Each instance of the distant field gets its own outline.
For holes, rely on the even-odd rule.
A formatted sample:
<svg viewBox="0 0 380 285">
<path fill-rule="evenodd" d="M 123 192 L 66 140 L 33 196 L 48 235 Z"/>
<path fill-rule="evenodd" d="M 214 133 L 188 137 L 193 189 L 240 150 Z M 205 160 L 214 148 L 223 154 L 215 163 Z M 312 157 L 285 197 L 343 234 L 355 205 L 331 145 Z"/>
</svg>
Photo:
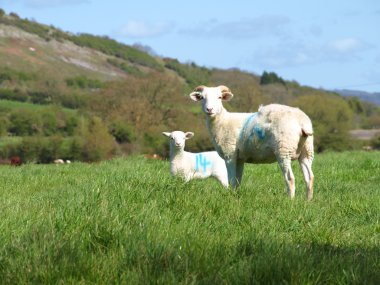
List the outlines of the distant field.
<svg viewBox="0 0 380 285">
<path fill-rule="evenodd" d="M 34 110 L 34 111 L 43 110 L 47 108 L 51 108 L 53 106 L 51 105 L 42 105 L 25 102 L 21 102 L 15 101 L 10 100 L 0 99 L 0 109 L 11 109 L 9 110 L 15 109 Z M 62 108 L 65 112 L 72 113 L 78 112 L 77 111 L 72 109 L 66 108 Z"/>
<path fill-rule="evenodd" d="M 192 181 L 186 184 L 169 176 L 169 162 L 149 160 L 140 157 L 122 158 L 96 164 L 74 163 L 70 165 L 25 165 L 20 167 L 0 166 L 0 283 L 5 284 L 302 284 L 380 284 L 380 152 L 346 152 L 317 155 L 314 163 L 315 183 L 315 199 L 308 203 L 305 198 L 305 189 L 298 166 L 294 164 L 297 190 L 295 200 L 288 199 L 278 165 L 247 165 L 241 189 L 237 192 L 224 189 L 214 180 Z"/>
<path fill-rule="evenodd" d="M 353 138 L 361 140 L 370 140 L 380 135 L 380 129 L 372 129 L 368 130 L 364 129 L 358 129 L 356 130 L 351 130 L 350 133 Z"/>
</svg>

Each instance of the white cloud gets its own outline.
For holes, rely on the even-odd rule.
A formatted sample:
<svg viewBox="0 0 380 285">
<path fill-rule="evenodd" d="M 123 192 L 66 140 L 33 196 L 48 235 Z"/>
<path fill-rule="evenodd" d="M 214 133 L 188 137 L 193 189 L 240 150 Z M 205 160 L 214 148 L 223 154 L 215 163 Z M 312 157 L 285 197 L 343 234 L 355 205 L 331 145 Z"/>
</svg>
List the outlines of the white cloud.
<svg viewBox="0 0 380 285">
<path fill-rule="evenodd" d="M 290 21 L 288 17 L 280 15 L 265 15 L 254 18 L 246 19 L 241 19 L 236 21 L 224 22 L 220 22 L 217 20 L 211 20 L 200 23 L 195 27 L 183 29 L 179 31 L 182 34 L 186 34 L 191 36 L 213 37 L 240 39 L 244 39 L 265 36 L 282 36 L 286 34 L 286 30 L 285 27 Z"/>
<path fill-rule="evenodd" d="M 317 37 L 321 36 L 323 34 L 323 30 L 321 26 L 314 24 L 309 27 L 309 32 L 312 36 Z"/>
<path fill-rule="evenodd" d="M 342 39 L 339 39 L 334 41 L 329 44 L 330 48 L 335 51 L 340 53 L 344 53 L 351 52 L 359 50 L 364 46 L 362 44 L 358 39 L 354 38 L 346 38 Z"/>
<path fill-rule="evenodd" d="M 16 0 L 13 2 L 19 2 L 27 6 L 34 8 L 56 7 L 59 6 L 67 6 L 81 4 L 86 3 L 90 3 L 90 0 Z"/>
<path fill-rule="evenodd" d="M 264 68 L 270 68 L 291 67 L 305 65 L 312 65 L 331 62 L 342 62 L 346 63 L 356 61 L 361 59 L 364 52 L 371 48 L 371 45 L 365 43 L 355 38 L 346 38 L 323 43 L 308 41 L 305 42 L 296 38 L 285 41 L 279 41 L 276 43 L 269 46 L 262 45 L 261 47 L 255 49 L 252 55 L 247 60 L 249 64 L 254 64 Z"/>
<path fill-rule="evenodd" d="M 122 27 L 116 31 L 116 34 L 126 37 L 137 38 L 143 38 L 159 36 L 170 32 L 173 28 L 169 24 L 164 22 L 148 23 L 149 22 L 130 20 Z"/>
</svg>

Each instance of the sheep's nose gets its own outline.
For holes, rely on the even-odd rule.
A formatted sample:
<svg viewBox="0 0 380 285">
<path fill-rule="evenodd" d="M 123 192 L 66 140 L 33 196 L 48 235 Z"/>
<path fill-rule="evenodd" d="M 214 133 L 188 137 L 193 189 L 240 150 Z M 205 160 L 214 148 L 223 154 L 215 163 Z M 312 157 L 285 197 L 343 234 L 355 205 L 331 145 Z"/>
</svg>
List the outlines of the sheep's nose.
<svg viewBox="0 0 380 285">
<path fill-rule="evenodd" d="M 206 108 L 206 109 L 208 113 L 212 113 L 213 109 L 214 108 Z"/>
</svg>

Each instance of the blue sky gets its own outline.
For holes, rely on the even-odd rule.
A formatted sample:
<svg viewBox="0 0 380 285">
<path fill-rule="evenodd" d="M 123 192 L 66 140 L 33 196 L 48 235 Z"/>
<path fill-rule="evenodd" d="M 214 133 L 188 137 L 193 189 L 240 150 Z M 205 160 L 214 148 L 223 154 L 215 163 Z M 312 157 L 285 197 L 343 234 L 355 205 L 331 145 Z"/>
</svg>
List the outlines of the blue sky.
<svg viewBox="0 0 380 285">
<path fill-rule="evenodd" d="M 138 43 L 149 46 L 160 56 L 177 58 L 182 62 L 191 61 L 206 67 L 237 68 L 260 75 L 264 70 L 275 72 L 286 80 L 294 80 L 303 85 L 328 89 L 352 89 L 373 92 L 380 92 L 380 0 L 321 0 L 315 1 L 293 0 L 268 0 L 264 1 L 246 0 L 223 1 L 209 0 L 176 1 L 166 0 L 155 1 L 89 0 L 0 0 L 0 7 L 8 13 L 13 11 L 23 18 L 31 19 L 75 33 L 83 32 L 98 35 L 107 35 L 121 42 L 128 44 Z"/>
</svg>

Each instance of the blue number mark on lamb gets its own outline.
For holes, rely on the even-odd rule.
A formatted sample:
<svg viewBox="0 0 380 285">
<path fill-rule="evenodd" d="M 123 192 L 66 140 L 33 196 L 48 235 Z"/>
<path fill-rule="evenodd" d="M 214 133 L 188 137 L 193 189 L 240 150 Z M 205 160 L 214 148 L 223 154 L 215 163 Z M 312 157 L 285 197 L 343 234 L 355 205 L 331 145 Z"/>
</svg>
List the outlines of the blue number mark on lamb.
<svg viewBox="0 0 380 285">
<path fill-rule="evenodd" d="M 207 167 L 211 167 L 212 163 L 212 162 L 207 160 L 207 157 L 203 157 L 203 156 L 201 153 L 196 155 L 196 165 L 195 170 L 198 171 L 202 166 L 203 170 L 203 173 L 206 174 Z"/>
</svg>

